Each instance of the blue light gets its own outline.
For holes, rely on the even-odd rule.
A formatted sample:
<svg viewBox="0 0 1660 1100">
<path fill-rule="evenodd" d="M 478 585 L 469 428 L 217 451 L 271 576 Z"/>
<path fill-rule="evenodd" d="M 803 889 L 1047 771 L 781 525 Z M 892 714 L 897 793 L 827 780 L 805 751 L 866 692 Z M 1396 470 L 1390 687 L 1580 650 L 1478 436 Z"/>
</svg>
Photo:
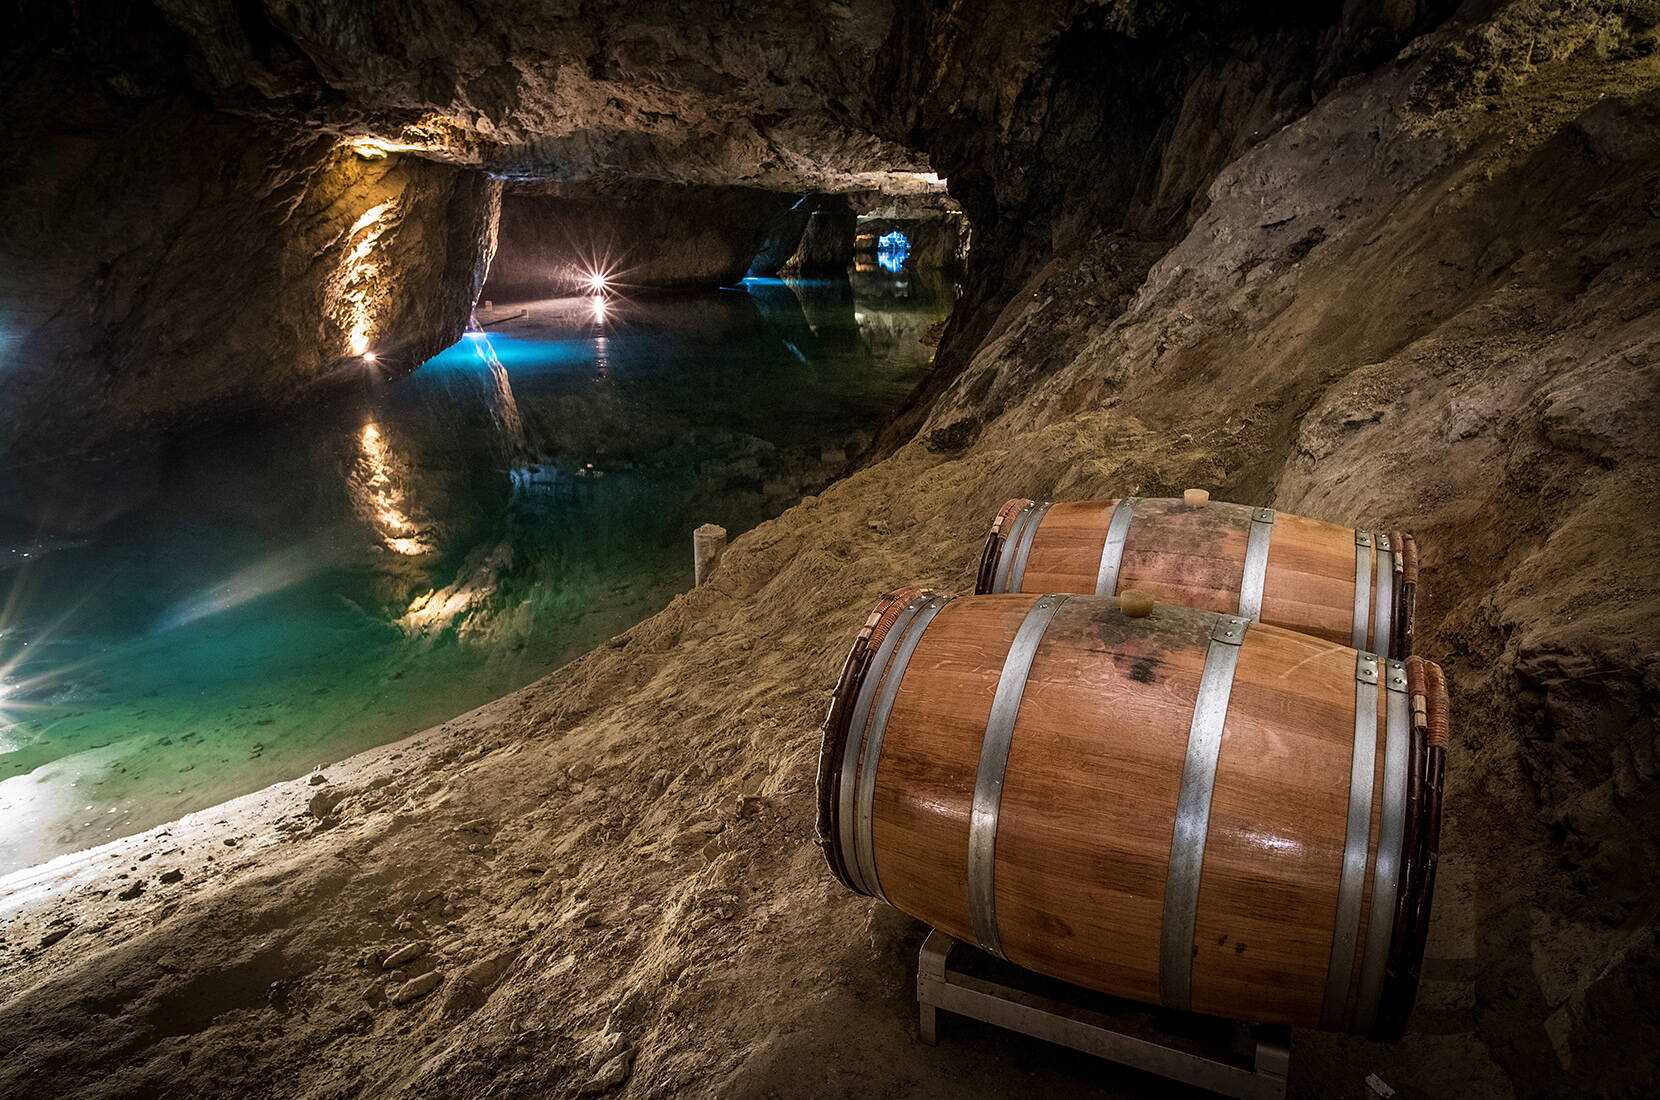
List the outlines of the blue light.
<svg viewBox="0 0 1660 1100">
<path fill-rule="evenodd" d="M 903 269 L 910 250 L 908 239 L 903 232 L 896 230 L 878 238 L 878 263 L 884 270 L 897 273 Z"/>
<path fill-rule="evenodd" d="M 585 366 L 591 362 L 591 342 L 578 336 L 566 339 L 488 333 L 464 333 L 464 338 L 425 362 L 421 369 L 429 376 L 448 370 L 475 371 L 483 361 L 481 357 L 487 348 L 508 371 L 557 371 Z"/>
</svg>

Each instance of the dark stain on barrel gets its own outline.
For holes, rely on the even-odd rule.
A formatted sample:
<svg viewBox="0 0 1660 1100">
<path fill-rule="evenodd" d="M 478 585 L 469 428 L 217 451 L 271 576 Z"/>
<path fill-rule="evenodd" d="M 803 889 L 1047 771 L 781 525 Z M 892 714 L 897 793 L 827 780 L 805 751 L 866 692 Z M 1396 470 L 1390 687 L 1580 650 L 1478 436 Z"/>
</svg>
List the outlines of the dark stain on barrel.
<svg viewBox="0 0 1660 1100">
<path fill-rule="evenodd" d="M 1155 658 L 1145 658 L 1135 662 L 1130 671 L 1131 678 L 1137 682 L 1147 684 L 1156 682 L 1155 670 L 1162 662 Z"/>
<path fill-rule="evenodd" d="M 1041 911 L 1036 912 L 1036 922 L 1042 931 L 1053 937 L 1060 938 L 1071 938 L 1076 934 L 1070 924 L 1060 917 L 1052 913 Z"/>
</svg>

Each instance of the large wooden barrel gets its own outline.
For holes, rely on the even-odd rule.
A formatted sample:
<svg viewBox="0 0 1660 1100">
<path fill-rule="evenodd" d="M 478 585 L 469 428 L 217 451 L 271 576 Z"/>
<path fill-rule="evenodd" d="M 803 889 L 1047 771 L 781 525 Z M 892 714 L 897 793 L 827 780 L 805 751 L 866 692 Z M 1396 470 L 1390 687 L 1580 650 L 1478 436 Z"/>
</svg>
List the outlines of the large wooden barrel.
<svg viewBox="0 0 1660 1100">
<path fill-rule="evenodd" d="M 1416 541 L 1402 532 L 1365 531 L 1269 509 L 1210 501 L 1203 491 L 1188 491 L 1191 499 L 1126 499 L 1054 503 L 1012 499 L 1001 508 L 985 544 L 976 590 L 979 594 L 1072 592 L 1111 595 L 1133 588 L 1146 590 L 1159 600 L 1233 614 L 1401 659 L 1410 654 L 1418 566 Z"/>
<path fill-rule="evenodd" d="M 836 688 L 825 728 L 819 776 L 819 838 L 840 881 L 1026 968 L 1109 994 L 1218 1016 L 1399 1038 L 1415 996 L 1432 890 L 1447 723 L 1445 685 L 1436 666 L 1418 658 L 1397 662 L 1235 616 L 1158 603 L 1147 617 L 1130 617 L 1113 597 L 1020 594 L 950 597 L 910 588 L 885 597 L 860 631 Z"/>
</svg>

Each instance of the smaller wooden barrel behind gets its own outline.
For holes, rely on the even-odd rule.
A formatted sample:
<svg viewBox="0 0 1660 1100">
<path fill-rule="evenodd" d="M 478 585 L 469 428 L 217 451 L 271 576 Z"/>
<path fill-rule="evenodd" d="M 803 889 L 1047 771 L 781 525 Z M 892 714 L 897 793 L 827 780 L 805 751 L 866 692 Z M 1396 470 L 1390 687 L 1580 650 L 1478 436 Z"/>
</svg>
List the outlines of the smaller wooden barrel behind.
<svg viewBox="0 0 1660 1100">
<path fill-rule="evenodd" d="M 1433 882 L 1447 724 L 1445 686 L 1437 667 L 1416 657 L 1401 663 L 1232 616 L 1164 604 L 1131 618 L 1113 597 L 1014 595 L 948 597 L 909 587 L 881 600 L 856 639 L 831 703 L 820 760 L 818 829 L 830 866 L 843 883 L 1029 969 L 1114 995 L 1237 1019 L 1400 1037 L 1415 996 Z"/>
<path fill-rule="evenodd" d="M 1111 595 L 1133 588 L 1147 590 L 1158 600 L 1233 614 L 1396 658 L 1410 655 L 1418 565 L 1416 541 L 1401 532 L 1362 531 L 1275 510 L 1209 501 L 1203 491 L 1188 491 L 1193 500 L 1129 498 L 1118 500 L 1051 503 L 1015 498 L 1002 507 L 987 538 L 976 587 L 977 594 L 1060 592 Z"/>
</svg>

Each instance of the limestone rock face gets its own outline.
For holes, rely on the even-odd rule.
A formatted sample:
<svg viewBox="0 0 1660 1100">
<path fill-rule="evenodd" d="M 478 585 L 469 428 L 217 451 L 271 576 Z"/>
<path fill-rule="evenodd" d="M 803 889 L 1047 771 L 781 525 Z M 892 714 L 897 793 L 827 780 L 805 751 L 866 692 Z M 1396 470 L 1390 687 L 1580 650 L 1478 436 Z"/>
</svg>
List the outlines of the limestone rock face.
<svg viewBox="0 0 1660 1100">
<path fill-rule="evenodd" d="M 876 132 L 871 74 L 892 20 L 888 0 L 798 0 L 717 4 L 700 1 L 585 5 L 545 2 L 418 0 L 396 4 L 342 5 L 319 0 L 257 2 L 232 6 L 200 0 L 154 0 L 154 7 L 188 53 L 192 87 L 222 109 L 287 118 L 303 115 L 328 129 L 517 178 L 650 178 L 664 181 L 759 186 L 776 189 L 931 188 L 926 159 Z"/>
<path fill-rule="evenodd" d="M 785 266 L 786 271 L 808 276 L 840 275 L 852 263 L 854 239 L 857 229 L 856 217 L 848 202 L 842 196 L 827 196 L 813 211 L 805 227 L 797 249 Z"/>
<path fill-rule="evenodd" d="M 402 155 L 363 159 L 334 138 L 161 104 L 110 130 L 54 134 L 0 181 L 0 310 L 7 331 L 5 399 L 0 405 L 0 453 L 14 463 L 115 445 L 152 432 L 292 401 L 323 383 L 405 372 L 460 336 L 493 242 L 497 185 L 481 174 Z"/>
<path fill-rule="evenodd" d="M 584 289 L 586 277 L 597 272 L 622 291 L 653 288 L 688 289 L 731 285 L 744 277 L 762 246 L 774 219 L 787 211 L 801 196 L 756 189 L 639 182 L 613 185 L 577 184 L 522 185 L 511 189 L 503 202 L 499 244 L 489 276 L 488 291 L 494 297 L 535 296 L 569 293 Z"/>
<path fill-rule="evenodd" d="M 775 277 L 796 253 L 813 212 L 813 200 L 808 198 L 794 204 L 791 208 L 778 215 L 768 224 L 763 242 L 751 265 L 751 274 L 764 277 Z"/>
</svg>

